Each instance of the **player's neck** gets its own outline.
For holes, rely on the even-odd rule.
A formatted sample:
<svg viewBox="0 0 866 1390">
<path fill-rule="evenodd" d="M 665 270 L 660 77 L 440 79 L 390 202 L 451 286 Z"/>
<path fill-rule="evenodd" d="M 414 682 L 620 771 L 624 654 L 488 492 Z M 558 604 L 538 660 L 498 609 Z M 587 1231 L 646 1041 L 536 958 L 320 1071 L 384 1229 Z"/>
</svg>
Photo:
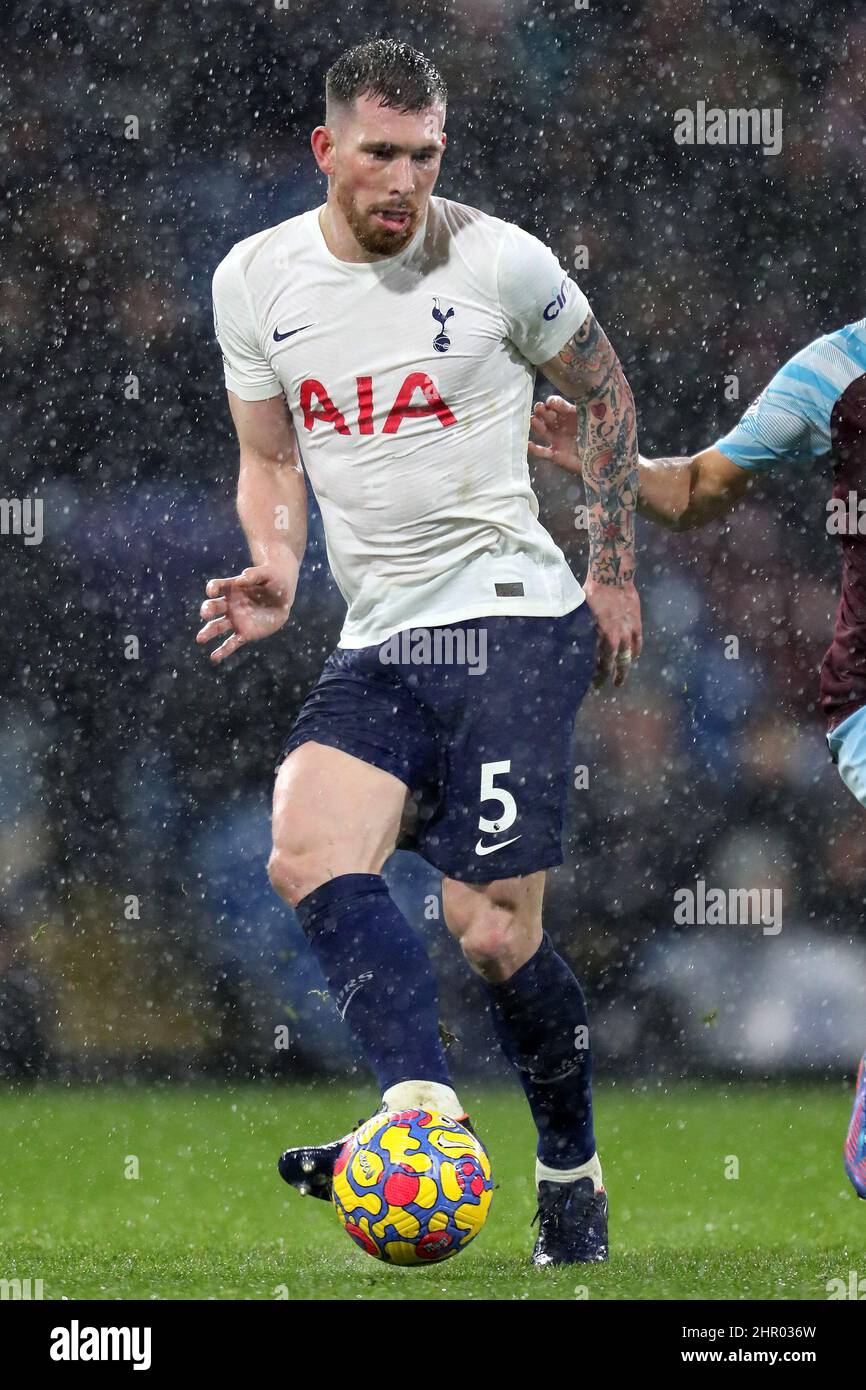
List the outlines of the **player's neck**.
<svg viewBox="0 0 866 1390">
<path fill-rule="evenodd" d="M 319 225 L 327 248 L 337 259 L 356 264 L 368 264 L 375 263 L 391 257 L 368 252 L 358 241 L 338 205 L 328 201 L 321 209 L 318 214 Z"/>
</svg>

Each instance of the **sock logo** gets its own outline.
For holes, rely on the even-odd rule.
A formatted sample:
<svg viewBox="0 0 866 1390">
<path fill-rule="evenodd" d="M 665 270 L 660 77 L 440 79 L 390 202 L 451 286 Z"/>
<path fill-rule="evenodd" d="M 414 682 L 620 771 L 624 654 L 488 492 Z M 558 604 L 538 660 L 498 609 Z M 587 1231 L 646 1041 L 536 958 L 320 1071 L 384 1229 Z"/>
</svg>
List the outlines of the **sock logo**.
<svg viewBox="0 0 866 1390">
<path fill-rule="evenodd" d="M 541 1060 L 537 1057 L 525 1057 L 519 1060 L 518 1068 L 525 1073 L 530 1082 L 537 1085 L 553 1084 L 564 1079 L 578 1071 L 583 1065 L 583 1059 L 572 1056 L 563 1056 L 558 1062 L 546 1064 L 543 1074 L 539 1064 Z M 580 1054 L 589 1050 L 589 1027 L 583 1023 L 574 1027 L 574 1051 Z"/>
<path fill-rule="evenodd" d="M 366 972 L 348 981 L 339 992 L 336 1001 L 336 1007 L 341 1019 L 345 1020 L 346 1013 L 351 1000 L 360 989 L 373 978 L 372 972 Z"/>
<path fill-rule="evenodd" d="M 567 1058 L 554 1065 L 544 1076 L 538 1072 L 533 1071 L 531 1065 L 525 1068 L 527 1076 L 530 1082 L 537 1085 L 553 1084 L 564 1079 L 581 1068 L 582 1062 Z"/>
</svg>

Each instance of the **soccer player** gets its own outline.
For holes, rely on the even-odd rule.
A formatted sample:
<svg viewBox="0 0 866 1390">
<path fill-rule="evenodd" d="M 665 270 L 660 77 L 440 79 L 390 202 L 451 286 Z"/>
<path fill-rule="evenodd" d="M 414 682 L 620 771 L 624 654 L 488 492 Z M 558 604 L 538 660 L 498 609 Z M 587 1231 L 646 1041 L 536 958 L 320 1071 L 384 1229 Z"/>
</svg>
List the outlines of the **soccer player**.
<svg viewBox="0 0 866 1390">
<path fill-rule="evenodd" d="M 445 922 L 483 982 L 500 1045 L 519 1075 L 538 1131 L 536 1174 L 540 1217 L 535 1264 L 602 1260 L 607 1256 L 607 1202 L 594 1138 L 587 1012 L 579 983 L 542 928 L 545 869 L 562 861 L 561 837 L 574 715 L 592 678 L 621 684 L 642 643 L 633 538 L 637 449 L 633 399 L 619 363 L 580 290 L 541 241 L 512 224 L 432 193 L 445 149 L 446 89 L 434 65 L 408 45 L 380 38 L 347 51 L 327 73 L 325 122 L 311 133 L 313 155 L 329 183 L 326 203 L 239 242 L 216 268 L 213 284 L 216 329 L 240 451 L 238 509 L 254 562 L 238 576 L 209 580 L 199 642 L 221 637 L 213 662 L 279 629 L 291 610 L 305 543 L 306 495 L 299 454 L 321 508 L 330 566 L 348 606 L 344 627 L 281 750 L 274 796 L 270 882 L 296 913 L 330 986 L 332 998 L 375 1075 L 386 1110 L 425 1108 L 464 1119 L 440 1039 L 436 986 L 425 950 L 389 894 L 380 869 L 396 847 L 415 848 L 442 873 Z M 589 575 L 582 588 L 538 518 L 526 463 L 535 370 L 580 404 L 590 529 Z M 297 1189 L 329 1199 L 339 1141 L 287 1150 L 279 1171 Z"/>
<path fill-rule="evenodd" d="M 842 554 L 842 582 L 833 638 L 822 665 L 820 683 L 821 704 L 827 720 L 827 746 L 844 782 L 860 803 L 866 807 L 866 501 L 866 318 L 809 343 L 782 367 L 729 433 L 693 457 L 639 459 L 639 511 L 676 531 L 699 526 L 725 513 L 743 496 L 755 471 L 780 472 L 830 461 L 834 479 L 832 499 L 828 504 L 828 530 L 839 537 Z M 532 426 L 542 442 L 530 441 L 531 454 L 550 459 L 567 470 L 579 472 L 582 445 L 576 434 L 577 408 L 561 397 L 551 397 L 534 408 Z M 859 1065 L 853 1108 L 844 1150 L 845 1170 L 859 1197 L 866 1199 L 866 1054 Z"/>
</svg>

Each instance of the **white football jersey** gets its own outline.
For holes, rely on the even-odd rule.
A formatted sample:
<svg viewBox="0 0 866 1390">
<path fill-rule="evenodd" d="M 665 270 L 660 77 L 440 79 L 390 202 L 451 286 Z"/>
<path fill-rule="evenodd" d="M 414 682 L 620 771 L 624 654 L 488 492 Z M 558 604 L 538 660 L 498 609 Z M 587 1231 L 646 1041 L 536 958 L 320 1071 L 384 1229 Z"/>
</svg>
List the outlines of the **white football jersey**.
<svg viewBox="0 0 866 1390">
<path fill-rule="evenodd" d="M 339 645 L 352 648 L 374 645 L 404 628 L 440 625 L 489 615 L 560 616 L 577 607 L 585 597 L 561 550 L 538 520 L 538 502 L 530 484 L 526 450 L 536 365 L 555 356 L 590 312 L 585 296 L 541 241 L 512 224 L 446 198 L 431 197 L 425 220 L 403 251 L 372 263 L 347 263 L 329 252 L 316 208 L 238 242 L 219 265 L 213 277 L 215 329 L 225 362 L 226 386 L 246 401 L 286 395 L 302 460 L 322 511 L 329 564 L 348 607 Z"/>
</svg>

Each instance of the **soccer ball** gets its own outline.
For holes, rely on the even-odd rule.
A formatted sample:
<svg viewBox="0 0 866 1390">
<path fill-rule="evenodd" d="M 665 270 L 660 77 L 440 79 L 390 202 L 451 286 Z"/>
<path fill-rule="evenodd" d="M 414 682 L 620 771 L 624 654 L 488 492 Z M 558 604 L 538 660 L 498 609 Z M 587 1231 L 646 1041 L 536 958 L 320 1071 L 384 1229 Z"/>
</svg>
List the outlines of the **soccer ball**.
<svg viewBox="0 0 866 1390">
<path fill-rule="evenodd" d="M 473 1241 L 486 1220 L 492 1196 L 491 1166 L 485 1147 L 462 1124 L 444 1115 L 421 1110 L 407 1110 L 375 1115 L 348 1138 L 336 1160 L 333 1176 L 333 1197 L 339 1218 L 349 1235 L 366 1253 L 385 1262 L 406 1266 L 429 1265 L 452 1257 Z"/>
</svg>

